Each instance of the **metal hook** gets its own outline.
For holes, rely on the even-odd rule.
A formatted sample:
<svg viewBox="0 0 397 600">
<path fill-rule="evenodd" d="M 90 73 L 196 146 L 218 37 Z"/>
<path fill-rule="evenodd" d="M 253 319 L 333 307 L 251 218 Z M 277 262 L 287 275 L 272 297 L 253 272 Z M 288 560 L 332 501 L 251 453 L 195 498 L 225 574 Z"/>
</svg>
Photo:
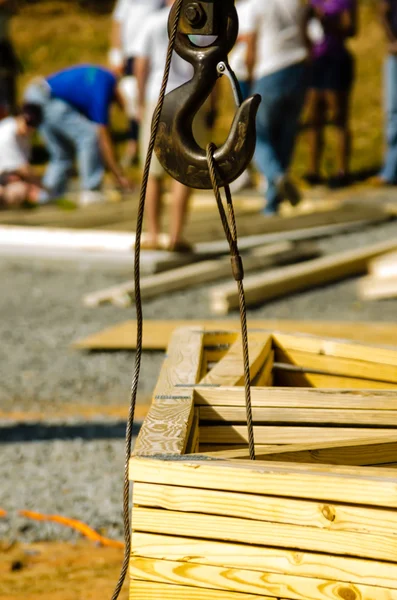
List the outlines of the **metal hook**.
<svg viewBox="0 0 397 600">
<path fill-rule="evenodd" d="M 232 182 L 242 174 L 249 164 L 254 153 L 256 141 L 256 115 L 261 99 L 258 94 L 242 102 L 238 93 L 239 87 L 228 64 L 227 56 L 234 45 L 238 34 L 238 19 L 233 0 L 214 0 L 218 7 L 218 19 L 211 13 L 215 25 L 220 34 L 210 46 L 198 47 L 188 38 L 188 33 L 198 33 L 190 20 L 193 29 L 189 30 L 184 23 L 180 24 L 176 38 L 175 51 L 194 67 L 194 76 L 190 81 L 165 96 L 155 147 L 156 155 L 164 168 L 173 178 L 190 187 L 200 189 L 212 189 L 207 159 L 206 151 L 197 144 L 193 134 L 193 120 L 198 111 L 210 95 L 219 77 L 225 74 L 231 79 L 238 107 L 227 140 L 214 154 L 221 180 L 219 186 Z M 195 2 L 201 9 L 201 23 L 205 22 L 205 10 L 207 4 L 214 10 L 211 0 L 203 3 Z M 189 11 L 193 3 L 186 0 L 182 13 L 189 22 Z M 175 5 L 171 11 L 168 24 L 169 30 L 174 22 Z"/>
</svg>

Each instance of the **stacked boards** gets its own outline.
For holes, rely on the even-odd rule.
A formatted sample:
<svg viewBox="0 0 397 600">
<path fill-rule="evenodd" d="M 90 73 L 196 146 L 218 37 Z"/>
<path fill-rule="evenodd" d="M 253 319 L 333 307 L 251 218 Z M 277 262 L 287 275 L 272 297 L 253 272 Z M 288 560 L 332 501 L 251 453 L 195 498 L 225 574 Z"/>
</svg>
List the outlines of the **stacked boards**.
<svg viewBox="0 0 397 600">
<path fill-rule="evenodd" d="M 172 337 L 148 415 L 142 427 L 130 465 L 130 476 L 134 485 L 132 525 L 131 598 L 135 600 L 168 599 L 239 600 L 263 598 L 290 600 L 397 600 L 397 469 L 397 350 L 367 346 L 355 343 L 255 330 L 249 333 L 250 359 L 256 462 L 247 459 L 241 339 L 237 332 L 205 331 L 197 327 L 177 330 Z M 337 378 L 342 387 L 327 385 L 331 377 Z M 289 381 L 291 373 L 309 378 Z M 322 379 L 309 379 L 314 374 Z"/>
</svg>

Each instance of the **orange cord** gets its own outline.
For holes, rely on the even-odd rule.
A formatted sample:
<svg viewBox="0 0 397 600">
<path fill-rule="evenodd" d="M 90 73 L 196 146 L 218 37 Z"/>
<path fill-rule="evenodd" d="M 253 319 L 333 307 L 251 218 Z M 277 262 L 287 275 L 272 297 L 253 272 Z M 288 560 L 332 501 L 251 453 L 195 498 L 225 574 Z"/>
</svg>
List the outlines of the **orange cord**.
<svg viewBox="0 0 397 600">
<path fill-rule="evenodd" d="M 22 510 L 18 513 L 24 517 L 34 520 L 41 521 L 50 521 L 55 522 L 73 529 L 79 532 L 85 537 L 106 547 L 120 548 L 124 548 L 124 543 L 120 541 L 110 539 L 100 535 L 95 530 L 78 520 L 57 515 L 46 515 L 32 511 Z"/>
</svg>

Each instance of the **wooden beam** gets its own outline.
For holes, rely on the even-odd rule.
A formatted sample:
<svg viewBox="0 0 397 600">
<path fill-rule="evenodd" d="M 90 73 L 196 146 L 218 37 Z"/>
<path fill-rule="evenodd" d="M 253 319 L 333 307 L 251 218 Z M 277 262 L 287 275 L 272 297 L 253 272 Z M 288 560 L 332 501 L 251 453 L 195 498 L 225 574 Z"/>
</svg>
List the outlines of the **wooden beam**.
<svg viewBox="0 0 397 600">
<path fill-rule="evenodd" d="M 275 362 L 273 368 L 275 375 L 276 386 L 305 387 L 309 387 L 334 390 L 339 389 L 378 390 L 397 389 L 397 384 L 389 383 L 381 381 L 376 381 L 368 379 L 362 379 L 351 377 L 346 377 L 335 375 L 310 372 L 311 370 Z"/>
<path fill-rule="evenodd" d="M 397 240 L 389 240 L 358 249 L 344 251 L 333 255 L 315 259 L 299 265 L 288 266 L 259 275 L 250 276 L 245 279 L 245 287 L 246 301 L 248 305 L 259 304 L 275 298 L 342 279 L 354 275 L 365 273 L 368 260 L 397 248 Z M 229 311 L 238 307 L 238 295 L 234 285 L 228 283 L 210 289 L 210 306 L 213 314 L 226 315 Z"/>
<path fill-rule="evenodd" d="M 242 339 L 240 335 L 237 340 L 232 346 L 226 356 L 218 362 L 215 366 L 200 382 L 201 385 L 229 385 L 236 386 L 244 384 L 244 368 Z M 264 365 L 272 350 L 272 338 L 269 334 L 260 332 L 250 332 L 249 337 L 250 373 L 253 379 Z"/>
<path fill-rule="evenodd" d="M 376 300 L 396 298 L 397 296 L 397 276 L 393 276 L 388 278 L 382 278 L 374 276 L 368 276 L 361 279 L 358 283 L 358 291 L 360 299 L 365 300 Z"/>
<path fill-rule="evenodd" d="M 311 442 L 315 443 L 358 439 L 366 437 L 386 437 L 394 434 L 397 431 L 390 428 L 379 429 L 346 427 L 318 427 L 312 426 L 308 427 L 290 426 L 285 425 L 283 426 L 255 426 L 254 430 L 255 442 L 259 444 L 288 444 L 303 443 L 310 437 Z M 212 425 L 212 426 L 200 426 L 200 441 L 204 444 L 242 444 L 248 441 L 248 434 L 246 425 Z"/>
<path fill-rule="evenodd" d="M 263 408 L 253 407 L 253 420 L 255 425 L 270 423 L 282 425 L 293 424 L 315 424 L 324 426 L 337 425 L 377 427 L 397 427 L 397 402 L 396 410 L 388 411 L 366 410 L 347 410 L 323 408 L 312 409 L 298 408 Z M 244 407 L 232 407 L 224 406 L 210 407 L 200 406 L 200 421 L 213 422 L 241 423 L 246 421 L 245 411 Z"/>
<path fill-rule="evenodd" d="M 258 595 L 237 593 L 226 591 L 199 588 L 195 587 L 159 583 L 155 583 L 144 581 L 133 580 L 130 589 L 130 600 L 216 600 L 258 600 Z M 274 598 L 270 599 L 262 596 L 263 600 L 274 600 Z"/>
<path fill-rule="evenodd" d="M 256 456 L 258 460 L 292 462 L 298 463 L 329 464 L 359 466 L 382 465 L 386 464 L 393 465 L 397 460 L 397 435 L 384 438 L 362 438 L 354 440 L 332 442 L 292 444 L 275 446 L 267 445 L 255 445 Z M 210 450 L 206 450 L 206 445 L 200 445 L 200 454 L 205 453 L 214 458 L 233 459 L 249 459 L 247 447 L 241 448 L 230 446 L 218 446 L 212 446 Z"/>
<path fill-rule="evenodd" d="M 380 368 L 382 364 L 397 368 L 397 349 L 368 346 L 363 344 L 340 340 L 324 340 L 318 337 L 276 332 L 273 336 L 275 346 L 285 351 L 293 350 L 295 351 L 311 353 L 316 355 L 361 361 L 376 364 Z M 365 363 L 362 368 L 365 369 Z"/>
<path fill-rule="evenodd" d="M 175 269 L 142 278 L 141 283 L 141 295 L 144 300 L 150 299 L 160 295 L 223 279 L 231 278 L 230 257 L 212 259 L 203 261 Z M 287 241 L 255 249 L 243 259 L 245 273 L 261 269 L 269 269 L 275 266 L 299 262 L 319 255 L 318 247 L 308 243 L 299 245 Z M 134 281 L 129 281 L 123 284 L 88 294 L 83 297 L 83 305 L 90 307 L 95 307 L 108 302 L 124 307 L 130 306 L 134 299 Z"/>
<path fill-rule="evenodd" d="M 313 552 L 320 552 L 352 557 L 385 560 L 389 562 L 397 562 L 397 536 L 363 534 L 356 531 L 347 531 L 327 529 L 255 520 L 206 514 L 149 508 L 133 505 L 133 530 L 136 531 L 205 539 L 285 548 Z"/>
<path fill-rule="evenodd" d="M 292 349 L 277 347 L 275 354 L 276 362 L 287 363 L 301 367 L 305 372 L 311 369 L 324 374 L 387 382 L 392 383 L 397 383 L 397 366 L 384 364 L 381 359 L 377 362 L 367 361 L 363 356 L 363 360 L 351 359 L 344 357 L 332 356 L 322 353 L 315 353 Z M 395 354 L 397 360 L 397 351 Z"/>
<path fill-rule="evenodd" d="M 167 358 L 164 362 L 154 395 L 154 400 L 147 416 L 140 430 L 134 449 L 135 454 L 140 455 L 172 454 L 179 455 L 185 452 L 194 415 L 193 391 L 173 393 L 175 384 L 193 384 L 200 378 L 203 347 L 203 331 L 198 328 L 175 330 L 169 346 Z"/>
<path fill-rule="evenodd" d="M 395 563 L 374 561 L 316 553 L 300 552 L 298 561 L 294 551 L 272 547 L 244 544 L 245 545 L 200 539 L 147 533 L 133 532 L 132 539 L 132 555 L 156 559 L 166 559 L 178 561 L 184 561 L 188 555 L 190 563 L 220 566 L 227 568 L 240 568 L 263 572 L 293 575 L 299 577 L 307 577 L 333 580 L 350 583 L 397 588 L 397 568 Z"/>
<path fill-rule="evenodd" d="M 392 469 L 385 469 L 381 472 L 375 467 L 356 467 L 317 465 L 301 465 L 289 463 L 278 463 L 262 461 L 257 464 L 253 461 L 197 460 L 165 461 L 133 457 L 130 462 L 130 479 L 134 481 L 170 485 L 178 485 L 182 482 L 185 487 L 201 488 L 285 497 L 314 499 L 320 501 L 379 506 L 390 508 L 397 508 L 397 472 Z"/>
<path fill-rule="evenodd" d="M 272 320 L 250 320 L 248 324 L 251 329 L 258 329 L 317 335 L 324 337 L 335 337 L 341 339 L 349 339 L 369 344 L 386 345 L 396 345 L 397 335 L 397 325 L 393 323 L 336 322 L 312 321 Z M 183 321 L 163 320 L 149 320 L 145 322 L 143 334 L 143 346 L 145 350 L 164 350 L 167 346 L 173 331 L 178 328 L 198 325 L 207 331 L 239 331 L 241 327 L 237 319 L 220 321 L 216 320 L 187 320 Z M 74 348 L 92 350 L 134 350 L 136 346 L 136 321 L 131 320 L 124 322 L 74 343 Z"/>
<path fill-rule="evenodd" d="M 140 558 L 131 558 L 131 575 L 133 579 L 149 580 L 153 582 L 169 584 L 171 581 L 186 590 L 185 586 L 190 585 L 206 589 L 210 587 L 217 591 L 236 592 L 243 594 L 253 592 L 262 598 L 271 596 L 277 599 L 284 597 L 294 600 L 325 600 L 343 598 L 356 598 L 358 594 L 361 600 L 397 600 L 397 590 L 390 588 L 384 588 L 344 583 L 343 586 L 333 580 L 303 578 L 284 575 L 270 574 L 241 569 L 230 570 L 219 567 L 193 564 L 182 561 L 178 562 Z"/>
<path fill-rule="evenodd" d="M 368 268 L 369 274 L 377 278 L 382 278 L 386 279 L 391 278 L 397 278 L 397 252 L 392 252 L 378 258 L 374 259 L 369 263 Z"/>
<path fill-rule="evenodd" d="M 185 513 L 200 513 L 262 522 L 292 525 L 316 530 L 320 537 L 323 532 L 324 544 L 330 533 L 341 532 L 355 533 L 358 538 L 364 539 L 366 535 L 380 535 L 395 538 L 397 533 L 397 511 L 341 504 L 325 504 L 315 501 L 286 498 L 277 498 L 255 494 L 249 494 L 190 488 L 179 486 L 164 486 L 137 482 L 134 486 L 134 504 L 140 507 L 157 508 Z M 365 551 L 369 558 L 381 558 L 386 556 L 386 549 L 372 548 L 368 544 Z M 344 548 L 342 547 L 336 554 L 344 554 Z M 330 547 L 326 552 L 334 553 Z M 390 554 L 385 560 L 391 559 Z M 379 555 L 374 556 L 373 552 Z"/>
<path fill-rule="evenodd" d="M 302 388 L 293 389 L 289 388 L 259 388 L 251 387 L 252 407 L 263 408 L 331 409 L 350 410 L 374 410 L 381 411 L 385 410 L 392 411 L 397 409 L 396 393 L 388 390 L 381 391 L 377 390 L 357 391 L 347 389 L 333 390 Z M 245 403 L 244 389 L 240 388 L 226 387 L 215 389 L 195 387 L 195 406 L 221 406 L 244 407 Z"/>
</svg>

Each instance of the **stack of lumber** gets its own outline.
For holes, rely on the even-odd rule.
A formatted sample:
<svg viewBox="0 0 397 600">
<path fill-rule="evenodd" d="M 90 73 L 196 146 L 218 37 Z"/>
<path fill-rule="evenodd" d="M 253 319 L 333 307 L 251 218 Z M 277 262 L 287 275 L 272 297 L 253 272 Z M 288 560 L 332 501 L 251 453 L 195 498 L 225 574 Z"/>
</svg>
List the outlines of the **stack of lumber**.
<svg viewBox="0 0 397 600">
<path fill-rule="evenodd" d="M 349 250 L 307 261 L 298 265 L 289 266 L 256 275 L 245 277 L 244 286 L 247 305 L 257 305 L 284 295 L 340 280 L 355 275 L 359 275 L 365 272 L 369 261 L 393 250 L 397 249 L 397 240 L 394 239 L 367 246 L 359 249 Z M 229 282 L 212 288 L 210 292 L 210 306 L 212 314 L 225 315 L 239 306 L 238 291 L 234 282 Z"/>
<path fill-rule="evenodd" d="M 131 599 L 186 598 L 205 600 L 269 598 L 283 600 L 397 600 L 397 366 L 397 350 L 323 338 L 259 331 L 249 331 L 250 365 L 256 462 L 244 460 L 248 457 L 241 339 L 236 331 L 219 330 L 205 331 L 198 326 L 174 331 L 155 392 L 152 406 L 139 434 L 130 465 L 130 477 L 134 485 L 132 522 Z M 320 375 L 322 380 L 296 383 L 311 387 L 286 387 L 287 367 L 299 367 L 299 373 Z M 334 376 L 338 382 L 332 387 L 328 385 Z"/>
<path fill-rule="evenodd" d="M 374 300 L 388 298 L 397 298 L 397 252 L 391 252 L 370 262 L 368 266 L 369 275 L 359 281 L 359 294 L 362 300 Z"/>
</svg>

